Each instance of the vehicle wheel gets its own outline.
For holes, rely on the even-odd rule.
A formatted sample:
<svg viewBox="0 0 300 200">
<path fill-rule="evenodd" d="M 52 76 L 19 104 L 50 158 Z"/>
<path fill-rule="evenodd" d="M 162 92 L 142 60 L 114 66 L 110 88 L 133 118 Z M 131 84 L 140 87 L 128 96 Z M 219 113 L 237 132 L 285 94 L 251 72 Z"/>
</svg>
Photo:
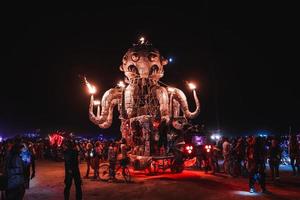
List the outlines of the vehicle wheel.
<svg viewBox="0 0 300 200">
<path fill-rule="evenodd" d="M 184 165 L 182 164 L 176 164 L 173 162 L 170 168 L 172 173 L 181 173 L 184 169 Z"/>
<path fill-rule="evenodd" d="M 184 169 L 184 165 L 178 165 L 176 170 L 178 174 L 179 173 L 182 173 Z"/>
<path fill-rule="evenodd" d="M 128 167 L 125 167 L 123 170 L 123 176 L 125 180 L 126 183 L 127 181 L 127 183 L 131 181 L 131 177 L 130 172 Z"/>
<path fill-rule="evenodd" d="M 100 180 L 106 181 L 109 180 L 109 164 L 101 164 L 99 170 L 99 174 Z"/>
</svg>

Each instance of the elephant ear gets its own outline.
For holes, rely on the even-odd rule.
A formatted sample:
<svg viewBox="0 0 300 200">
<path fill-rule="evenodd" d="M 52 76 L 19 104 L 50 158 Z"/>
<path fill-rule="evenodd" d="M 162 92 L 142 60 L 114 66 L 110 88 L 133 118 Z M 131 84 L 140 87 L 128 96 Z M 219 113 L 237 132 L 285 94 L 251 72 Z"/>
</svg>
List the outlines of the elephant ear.
<svg viewBox="0 0 300 200">
<path fill-rule="evenodd" d="M 168 60 L 163 57 L 161 58 L 161 62 L 163 66 L 168 64 Z"/>
</svg>

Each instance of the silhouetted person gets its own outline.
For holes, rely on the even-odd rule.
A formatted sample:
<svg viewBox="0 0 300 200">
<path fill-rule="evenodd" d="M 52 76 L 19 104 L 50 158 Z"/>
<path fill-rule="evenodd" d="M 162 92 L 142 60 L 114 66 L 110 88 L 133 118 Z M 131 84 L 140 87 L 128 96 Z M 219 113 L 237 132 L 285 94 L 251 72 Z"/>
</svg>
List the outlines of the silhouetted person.
<svg viewBox="0 0 300 200">
<path fill-rule="evenodd" d="M 291 162 L 291 165 L 293 170 L 293 174 L 294 176 L 298 173 L 300 176 L 300 150 L 296 135 L 291 135 L 289 141 L 289 154 Z M 296 166 L 297 168 L 297 173 L 296 171 Z M 298 159 L 298 163 L 297 161 Z"/>
<path fill-rule="evenodd" d="M 254 193 L 255 191 L 254 185 L 257 179 L 259 183 L 263 193 L 267 193 L 265 182 L 265 147 L 262 138 L 258 137 L 257 138 L 253 138 L 249 140 L 249 143 L 247 149 L 247 166 L 249 174 L 249 181 L 250 193 Z"/>
<path fill-rule="evenodd" d="M 115 171 L 117 159 L 117 148 L 114 143 L 112 143 L 109 148 L 108 153 L 109 169 L 109 177 L 110 177 L 109 181 L 114 181 L 115 179 Z"/>
<path fill-rule="evenodd" d="M 279 180 L 279 167 L 281 158 L 281 154 L 282 152 L 277 140 L 273 139 L 272 142 L 271 146 L 269 150 L 269 163 L 271 174 L 272 180 Z"/>
<path fill-rule="evenodd" d="M 81 200 L 82 198 L 81 179 L 78 161 L 78 152 L 74 143 L 70 141 L 66 141 L 66 149 L 64 153 L 65 169 L 65 181 L 64 196 L 65 200 L 69 200 L 70 192 L 70 187 L 71 189 L 73 179 L 74 179 L 76 191 L 76 200 Z"/>
<path fill-rule="evenodd" d="M 32 145 L 31 144 L 28 148 L 26 144 L 24 144 L 22 145 L 21 154 L 21 159 L 23 160 L 24 168 L 25 187 L 25 189 L 29 189 L 30 184 L 30 180 L 34 178 L 35 176 L 35 153 Z"/>
<path fill-rule="evenodd" d="M 21 148 L 20 140 L 17 139 L 8 154 L 5 160 L 5 170 L 4 172 L 8 179 L 6 191 L 6 199 L 9 200 L 22 200 L 24 196 L 25 192 L 24 168 L 24 164 L 20 156 L 20 152 Z"/>
<path fill-rule="evenodd" d="M 163 119 L 160 124 L 158 128 L 159 133 L 159 137 L 158 146 L 159 148 L 163 147 L 165 151 L 167 148 L 168 143 L 167 138 L 167 134 L 169 131 L 169 126 L 166 120 L 164 119 Z"/>
<path fill-rule="evenodd" d="M 91 143 L 89 143 L 86 145 L 85 154 L 86 161 L 87 167 L 87 169 L 85 178 L 88 178 L 89 176 L 91 164 L 91 160 L 93 156 L 93 149 L 92 149 L 93 147 Z"/>
</svg>

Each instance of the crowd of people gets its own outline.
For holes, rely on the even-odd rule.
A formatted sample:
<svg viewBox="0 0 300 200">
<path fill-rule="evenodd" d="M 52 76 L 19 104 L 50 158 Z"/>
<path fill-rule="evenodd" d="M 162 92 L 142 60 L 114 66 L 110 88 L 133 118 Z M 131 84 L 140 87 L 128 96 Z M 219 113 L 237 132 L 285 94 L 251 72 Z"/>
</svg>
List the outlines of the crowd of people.
<svg viewBox="0 0 300 200">
<path fill-rule="evenodd" d="M 70 189 L 73 181 L 74 181 L 76 190 L 76 199 L 82 199 L 81 183 L 82 183 L 79 167 L 80 162 L 86 162 L 86 173 L 84 178 L 94 180 L 99 180 L 99 166 L 101 162 L 109 162 L 109 181 L 111 182 L 116 180 L 115 175 L 115 169 L 117 161 L 117 156 L 121 155 L 120 159 L 119 159 L 122 165 L 126 165 L 130 162 L 127 154 L 128 150 L 125 140 L 117 141 L 105 141 L 105 142 L 89 140 L 80 140 L 67 139 L 61 144 L 50 144 L 49 140 L 45 140 L 41 139 L 37 140 L 23 137 L 17 137 L 15 138 L 6 140 L 0 143 L 0 171 L 1 177 L 0 184 L 3 198 L 16 200 L 23 199 L 25 192 L 29 187 L 30 180 L 35 177 L 35 161 L 38 160 L 64 161 L 65 165 L 65 186 L 64 193 L 65 199 L 69 199 Z M 91 167 L 93 170 L 93 174 L 90 178 Z"/>
<path fill-rule="evenodd" d="M 214 173 L 223 172 L 235 177 L 241 175 L 249 177 L 249 184 L 250 192 L 255 192 L 254 185 L 256 181 L 259 183 L 263 192 L 267 192 L 265 183 L 266 175 L 266 164 L 268 164 L 270 169 L 270 177 L 276 184 L 280 179 L 280 172 L 279 168 L 280 164 L 290 164 L 293 172 L 293 176 L 300 176 L 300 144 L 295 134 L 288 137 L 243 137 L 229 139 L 225 137 L 220 140 L 209 145 L 209 151 L 207 148 L 208 145 L 200 146 L 196 149 L 197 166 L 205 171 L 207 173 L 210 169 L 214 175 Z M 222 167 L 219 166 L 222 162 Z"/>
<path fill-rule="evenodd" d="M 24 194 L 26 189 L 29 189 L 30 185 L 30 180 L 35 177 L 35 165 L 36 153 L 32 142 L 25 141 L 18 137 L 13 140 L 10 140 L 0 144 L 0 150 L 1 158 L 0 162 L 1 184 L 1 190 L 5 190 L 5 196 L 1 191 L 1 197 L 10 200 L 18 200 L 23 199 Z"/>
<path fill-rule="evenodd" d="M 64 161 L 65 165 L 65 187 L 64 191 L 65 199 L 69 199 L 70 190 L 73 180 L 75 183 L 77 199 L 82 199 L 81 183 L 82 183 L 79 167 L 80 162 L 86 163 L 86 172 L 83 178 L 94 180 L 99 180 L 99 167 L 102 162 L 109 163 L 109 181 L 115 181 L 115 170 L 118 159 L 124 166 L 129 164 L 128 154 L 130 150 L 124 139 L 117 141 L 97 141 L 83 140 L 79 141 L 71 140 L 65 140 L 63 144 L 59 145 L 55 144 L 50 145 L 49 141 L 45 140 L 31 140 L 27 138 L 18 137 L 0 143 L 0 158 L 1 190 L 5 190 L 6 199 L 22 199 L 26 191 L 29 187 L 30 180 L 35 177 L 35 160 L 46 159 L 57 161 Z M 279 168 L 280 164 L 290 163 L 294 176 L 300 175 L 300 144 L 295 135 L 292 135 L 287 138 L 267 137 L 242 137 L 230 139 L 225 137 L 218 141 L 195 149 L 195 153 L 197 160 L 197 165 L 207 173 L 210 171 L 213 173 L 226 173 L 232 176 L 238 176 L 240 175 L 249 177 L 249 188 L 250 192 L 255 192 L 255 182 L 259 182 L 262 192 L 267 192 L 266 185 L 266 164 L 270 167 L 270 178 L 275 182 L 280 180 L 280 172 Z M 282 159 L 288 154 L 289 158 Z M 91 167 L 93 171 L 91 177 Z"/>
</svg>

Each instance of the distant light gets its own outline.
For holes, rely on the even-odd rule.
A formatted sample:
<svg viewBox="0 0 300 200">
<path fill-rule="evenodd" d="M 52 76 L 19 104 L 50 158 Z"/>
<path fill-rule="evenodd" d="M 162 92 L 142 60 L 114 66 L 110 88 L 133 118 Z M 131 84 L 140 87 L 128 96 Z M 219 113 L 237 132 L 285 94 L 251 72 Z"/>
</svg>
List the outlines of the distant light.
<svg viewBox="0 0 300 200">
<path fill-rule="evenodd" d="M 1 135 L 0 137 L 0 142 L 4 141 L 3 140 L 3 137 Z"/>
<path fill-rule="evenodd" d="M 210 138 L 213 140 L 220 140 L 221 136 L 222 135 L 216 134 L 212 134 Z"/>
<path fill-rule="evenodd" d="M 168 60 L 171 64 L 173 62 L 173 58 L 169 58 Z"/>
<path fill-rule="evenodd" d="M 94 100 L 93 104 L 96 106 L 100 105 L 100 101 L 98 100 Z"/>
<path fill-rule="evenodd" d="M 117 85 L 118 87 L 125 88 L 126 85 L 125 84 L 123 81 L 119 81 L 119 83 Z"/>
<path fill-rule="evenodd" d="M 188 83 L 188 85 L 191 90 L 195 90 L 196 89 L 196 85 L 192 83 Z"/>
<path fill-rule="evenodd" d="M 141 44 L 144 44 L 145 40 L 144 36 L 143 38 L 142 36 L 139 40 Z"/>
</svg>

